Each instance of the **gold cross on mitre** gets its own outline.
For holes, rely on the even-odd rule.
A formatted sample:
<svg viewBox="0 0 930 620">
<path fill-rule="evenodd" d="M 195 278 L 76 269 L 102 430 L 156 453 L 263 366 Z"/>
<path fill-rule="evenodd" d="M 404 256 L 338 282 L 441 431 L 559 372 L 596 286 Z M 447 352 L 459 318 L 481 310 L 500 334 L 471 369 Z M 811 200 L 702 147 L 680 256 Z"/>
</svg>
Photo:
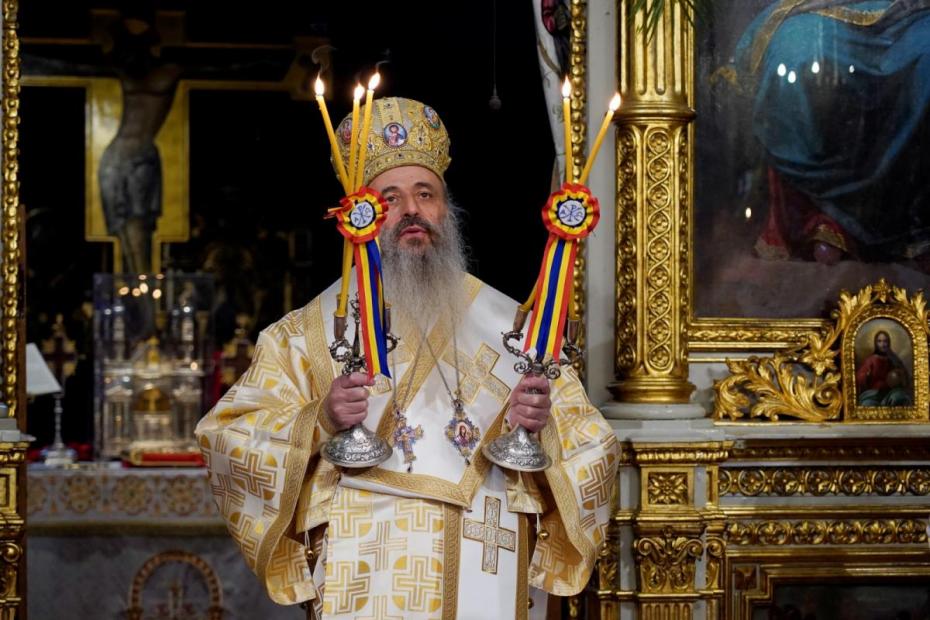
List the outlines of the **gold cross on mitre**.
<svg viewBox="0 0 930 620">
<path fill-rule="evenodd" d="M 497 575 L 499 549 L 501 548 L 511 551 L 516 551 L 516 531 L 500 528 L 501 500 L 493 497 L 485 497 L 485 521 L 481 522 L 465 518 L 463 526 L 463 538 L 483 543 L 482 571 Z"/>
</svg>

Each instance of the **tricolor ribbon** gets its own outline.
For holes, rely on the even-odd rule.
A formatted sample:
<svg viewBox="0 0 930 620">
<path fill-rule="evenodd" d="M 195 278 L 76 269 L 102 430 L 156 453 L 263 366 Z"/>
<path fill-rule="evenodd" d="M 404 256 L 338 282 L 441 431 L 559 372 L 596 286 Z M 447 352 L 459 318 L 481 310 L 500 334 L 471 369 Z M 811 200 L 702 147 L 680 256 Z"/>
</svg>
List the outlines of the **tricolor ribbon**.
<svg viewBox="0 0 930 620">
<path fill-rule="evenodd" d="M 377 235 L 387 214 L 387 207 L 382 196 L 376 190 L 362 186 L 359 190 L 341 199 L 339 207 L 330 209 L 328 217 L 335 217 L 338 231 L 352 243 L 356 272 L 360 314 L 361 339 L 363 343 L 368 374 L 372 377 L 380 373 L 390 378 L 387 354 L 387 344 L 382 281 L 382 267 Z"/>
<path fill-rule="evenodd" d="M 577 249 L 577 242 L 591 232 L 599 220 L 599 203 L 586 186 L 566 182 L 559 190 L 551 195 L 542 211 L 543 221 L 550 234 L 544 251 L 542 263 L 535 290 L 535 302 L 527 340 L 523 352 L 535 350 L 537 362 L 547 359 L 559 359 L 573 285 L 574 265 Z"/>
</svg>

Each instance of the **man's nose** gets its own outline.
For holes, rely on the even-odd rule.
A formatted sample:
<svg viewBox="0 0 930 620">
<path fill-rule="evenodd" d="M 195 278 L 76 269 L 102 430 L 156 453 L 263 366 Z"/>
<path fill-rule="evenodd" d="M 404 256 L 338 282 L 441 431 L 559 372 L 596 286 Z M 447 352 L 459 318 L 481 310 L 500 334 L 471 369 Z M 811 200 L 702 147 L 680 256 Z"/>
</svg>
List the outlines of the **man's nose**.
<svg viewBox="0 0 930 620">
<path fill-rule="evenodd" d="M 400 199 L 399 211 L 403 215 L 420 215 L 420 210 L 417 201 L 413 197 L 407 196 Z"/>
</svg>

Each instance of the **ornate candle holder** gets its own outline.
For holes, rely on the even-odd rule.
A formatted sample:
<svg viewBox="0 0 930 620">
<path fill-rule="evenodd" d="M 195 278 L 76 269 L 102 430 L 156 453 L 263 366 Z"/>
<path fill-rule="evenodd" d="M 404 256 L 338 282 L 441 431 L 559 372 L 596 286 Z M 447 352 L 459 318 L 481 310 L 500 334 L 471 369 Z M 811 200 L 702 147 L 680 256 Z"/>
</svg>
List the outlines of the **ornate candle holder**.
<svg viewBox="0 0 930 620">
<path fill-rule="evenodd" d="M 519 425 L 510 432 L 483 446 L 482 452 L 486 458 L 498 466 L 516 471 L 535 472 L 547 469 L 552 463 L 536 436 L 523 427 Z M 527 315 L 526 311 L 518 309 L 512 330 L 503 334 L 503 346 L 518 359 L 513 368 L 519 374 L 534 374 L 547 377 L 550 381 L 561 377 L 561 366 L 570 364 L 582 354 L 581 349 L 576 345 L 579 323 L 578 319 L 567 319 L 566 336 L 562 349 L 566 357 L 558 359 L 550 359 L 544 362 L 539 357 L 535 359 L 515 346 L 511 341 L 520 341 L 524 337 L 523 328 Z"/>
<path fill-rule="evenodd" d="M 358 423 L 349 428 L 334 435 L 321 449 L 321 456 L 329 462 L 337 466 L 347 468 L 365 468 L 375 466 L 390 458 L 393 452 L 391 446 L 362 424 Z M 352 316 L 355 326 L 355 332 L 351 346 L 346 337 L 346 317 L 334 317 L 334 333 L 335 339 L 329 348 L 332 358 L 343 365 L 342 375 L 348 375 L 366 370 L 366 362 L 360 346 L 360 311 L 357 297 L 350 302 Z M 398 338 L 387 332 L 388 352 L 392 351 L 397 345 Z M 385 319 L 386 331 L 390 331 L 390 318 L 389 309 L 385 308 Z"/>
</svg>

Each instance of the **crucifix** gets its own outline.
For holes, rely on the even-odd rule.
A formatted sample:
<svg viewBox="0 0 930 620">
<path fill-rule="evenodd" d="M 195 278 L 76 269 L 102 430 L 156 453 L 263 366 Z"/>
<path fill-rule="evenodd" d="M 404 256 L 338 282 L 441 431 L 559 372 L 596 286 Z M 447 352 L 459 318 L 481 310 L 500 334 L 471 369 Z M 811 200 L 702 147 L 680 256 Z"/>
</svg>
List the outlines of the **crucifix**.
<svg viewBox="0 0 930 620">
<path fill-rule="evenodd" d="M 57 314 L 55 323 L 52 327 L 52 337 L 42 342 L 42 353 L 64 391 L 65 380 L 74 374 L 77 361 L 75 342 L 67 337 L 64 326 L 63 315 Z"/>
<path fill-rule="evenodd" d="M 410 426 L 405 416 L 399 411 L 395 411 L 395 427 L 391 437 L 392 441 L 392 447 L 400 447 L 404 454 L 404 461 L 408 466 L 408 472 L 412 471 L 412 464 L 416 457 L 413 450 L 413 447 L 416 441 L 422 438 L 424 433 L 421 424 L 414 427 Z"/>
<path fill-rule="evenodd" d="M 482 571 L 497 575 L 499 553 L 499 549 L 504 549 L 516 552 L 516 531 L 500 527 L 501 507 L 502 503 L 500 499 L 492 497 L 485 497 L 485 522 L 464 518 L 463 531 L 463 538 L 483 543 L 482 566 Z"/>
<path fill-rule="evenodd" d="M 285 91 L 294 99 L 311 101 L 310 74 L 330 68 L 327 40 L 317 37 L 296 37 L 292 42 L 257 44 L 191 41 L 185 36 L 185 11 L 160 11 L 127 5 L 127 9 L 91 9 L 92 31 L 87 39 L 23 39 L 23 86 L 84 87 L 88 95 L 86 240 L 112 243 L 114 273 L 155 273 L 161 271 L 161 244 L 189 240 L 188 100 L 190 90 Z"/>
</svg>

